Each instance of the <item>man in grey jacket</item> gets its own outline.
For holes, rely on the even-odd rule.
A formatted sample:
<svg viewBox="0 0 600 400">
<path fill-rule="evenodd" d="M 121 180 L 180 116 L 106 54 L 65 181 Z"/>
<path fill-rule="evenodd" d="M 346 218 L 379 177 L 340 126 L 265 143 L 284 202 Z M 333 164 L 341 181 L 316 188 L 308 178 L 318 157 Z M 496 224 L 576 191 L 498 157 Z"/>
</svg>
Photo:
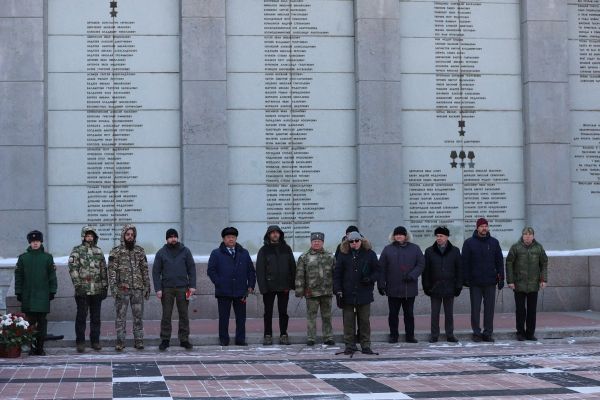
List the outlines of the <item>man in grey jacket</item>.
<svg viewBox="0 0 600 400">
<path fill-rule="evenodd" d="M 193 348 L 189 340 L 190 333 L 188 311 L 189 297 L 196 292 L 196 271 L 193 257 L 189 249 L 179 242 L 177 230 L 170 228 L 166 233 L 166 244 L 156 253 L 152 272 L 155 291 L 162 304 L 162 313 L 159 350 L 164 351 L 169 347 L 172 329 L 171 320 L 174 303 L 176 303 L 179 317 L 179 326 L 178 335 L 180 346 L 189 350 Z"/>
</svg>

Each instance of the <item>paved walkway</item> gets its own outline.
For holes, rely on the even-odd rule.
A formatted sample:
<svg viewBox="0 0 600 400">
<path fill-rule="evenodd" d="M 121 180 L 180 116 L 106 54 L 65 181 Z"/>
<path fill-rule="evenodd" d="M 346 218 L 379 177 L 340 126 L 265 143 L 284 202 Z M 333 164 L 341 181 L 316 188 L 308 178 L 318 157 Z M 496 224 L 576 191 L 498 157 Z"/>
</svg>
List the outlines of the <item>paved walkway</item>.
<svg viewBox="0 0 600 400">
<path fill-rule="evenodd" d="M 188 353 L 175 346 L 164 353 L 158 353 L 157 348 L 149 346 L 140 352 L 129 348 L 124 353 L 116 354 L 111 349 L 79 355 L 70 348 L 51 348 L 47 357 L 23 357 L 17 360 L 0 360 L 0 399 L 144 399 L 148 400 L 193 399 L 287 399 L 300 400 L 327 399 L 331 400 L 398 399 L 600 399 L 600 342 L 593 338 L 543 339 L 537 342 L 522 342 L 500 340 L 493 344 L 465 342 L 461 343 L 377 344 L 373 347 L 380 355 L 365 355 L 357 353 L 351 357 L 339 354 L 340 346 L 310 348 L 303 345 L 231 347 L 205 346 Z"/>
<path fill-rule="evenodd" d="M 562 338 L 572 336 L 600 336 L 600 312 L 584 311 L 586 312 L 550 312 L 538 313 L 536 335 L 540 338 Z M 218 328 L 216 320 L 196 319 L 190 321 L 192 334 L 191 341 L 197 345 L 218 345 Z M 74 346 L 74 321 L 50 321 L 48 331 L 56 335 L 65 335 L 65 341 L 48 342 L 50 346 Z M 496 313 L 494 323 L 495 332 L 494 336 L 499 339 L 514 339 L 515 326 L 514 313 Z M 306 320 L 302 318 L 292 318 L 289 322 L 288 332 L 292 343 L 301 344 L 306 343 Z M 373 342 L 386 342 L 389 331 L 387 317 L 371 317 L 372 338 Z M 257 344 L 262 343 L 263 331 L 263 319 L 248 319 L 246 324 L 248 344 Z M 470 340 L 470 316 L 465 314 L 457 314 L 455 318 L 455 332 L 458 338 L 464 340 Z M 144 322 L 145 342 L 150 345 L 159 345 L 160 321 L 151 320 Z M 415 316 L 416 336 L 421 341 L 426 341 L 429 336 L 430 317 L 425 315 Z M 113 346 L 116 334 L 113 321 L 103 321 L 101 336 L 103 343 Z M 333 324 L 337 342 L 341 341 L 342 327 L 342 321 L 337 308 L 334 313 Z M 273 324 L 275 344 L 279 334 L 277 319 L 273 319 Z M 177 330 L 177 320 L 173 324 L 173 344 L 177 344 L 176 334 Z M 128 332 L 128 338 L 131 338 L 131 316 L 127 324 Z M 233 337 L 235 323 L 232 318 L 230 322 L 230 331 Z M 443 337 L 443 315 L 440 322 Z M 402 318 L 400 318 L 400 331 L 403 331 Z M 321 332 L 319 323 L 318 334 Z"/>
</svg>

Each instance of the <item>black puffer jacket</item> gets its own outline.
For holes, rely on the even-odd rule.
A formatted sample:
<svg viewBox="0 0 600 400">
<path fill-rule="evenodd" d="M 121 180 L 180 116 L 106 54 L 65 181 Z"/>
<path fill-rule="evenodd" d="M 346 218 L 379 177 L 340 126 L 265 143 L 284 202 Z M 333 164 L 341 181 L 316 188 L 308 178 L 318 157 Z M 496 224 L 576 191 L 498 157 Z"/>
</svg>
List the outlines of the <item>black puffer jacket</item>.
<svg viewBox="0 0 600 400">
<path fill-rule="evenodd" d="M 425 250 L 425 268 L 422 277 L 422 284 L 424 292 L 429 296 L 444 297 L 456 296 L 460 293 L 463 284 L 462 279 L 462 265 L 460 251 L 448 241 L 443 254 L 436 243 Z"/>
<path fill-rule="evenodd" d="M 277 292 L 295 289 L 296 263 L 292 248 L 285 242 L 283 230 L 277 229 L 272 229 L 267 231 L 264 237 L 264 244 L 257 254 L 256 269 L 257 280 L 260 292 L 263 294 L 270 292 Z M 271 243 L 269 239 L 269 235 L 273 230 L 277 230 L 280 234 L 280 238 L 278 243 Z"/>
<path fill-rule="evenodd" d="M 334 270 L 334 293 L 342 292 L 344 304 L 360 305 L 372 303 L 374 301 L 373 294 L 374 285 L 379 277 L 379 266 L 376 254 L 371 248 L 369 241 L 363 238 L 360 249 L 356 252 L 350 249 L 349 243 L 345 241 L 341 244 L 340 253 L 336 259 L 336 266 Z"/>
</svg>

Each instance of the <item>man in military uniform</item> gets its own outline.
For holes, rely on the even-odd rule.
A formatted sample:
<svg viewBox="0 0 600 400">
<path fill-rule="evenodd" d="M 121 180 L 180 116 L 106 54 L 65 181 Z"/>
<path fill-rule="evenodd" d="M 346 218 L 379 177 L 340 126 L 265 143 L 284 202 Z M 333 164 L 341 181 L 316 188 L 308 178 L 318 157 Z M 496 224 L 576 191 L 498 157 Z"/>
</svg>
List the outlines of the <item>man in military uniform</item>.
<svg viewBox="0 0 600 400">
<path fill-rule="evenodd" d="M 85 352 L 85 333 L 88 308 L 90 315 L 90 337 L 91 347 L 95 350 L 101 350 L 100 340 L 99 342 L 101 322 L 101 302 L 107 297 L 108 279 L 105 259 L 102 250 L 97 246 L 98 236 L 94 228 L 85 225 L 81 232 L 82 243 L 74 247 L 68 260 L 69 271 L 75 290 L 75 299 L 77 307 L 77 312 L 75 324 L 76 340 L 76 348 L 79 353 Z"/>
<path fill-rule="evenodd" d="M 295 288 L 296 297 L 306 297 L 307 311 L 307 345 L 312 347 L 315 343 L 316 333 L 316 318 L 319 307 L 321 311 L 322 325 L 324 344 L 329 345 L 335 344 L 332 332 L 331 315 L 333 288 L 333 274 L 334 258 L 332 254 L 323 248 L 324 240 L 324 234 L 320 232 L 315 232 L 311 234 L 311 245 L 310 249 L 301 255 L 298 261 L 296 273 Z"/>
<path fill-rule="evenodd" d="M 54 299 L 57 289 L 57 280 L 54 262 L 51 254 L 45 252 L 43 245 L 43 234 L 35 229 L 27 234 L 29 245 L 26 252 L 20 255 L 17 262 L 15 272 L 15 294 L 21 305 L 21 311 L 26 314 L 27 319 L 37 332 L 29 354 L 42 356 L 46 355 L 44 348 L 44 341 L 47 331 L 47 321 L 46 316 L 50 309 L 50 301 Z"/>
<path fill-rule="evenodd" d="M 150 293 L 150 284 L 147 260 L 144 249 L 136 244 L 137 231 L 134 225 L 127 224 L 123 227 L 121 235 L 121 245 L 114 248 L 110 251 L 108 269 L 110 290 L 115 299 L 115 306 L 117 313 L 115 324 L 117 339 L 115 350 L 122 351 L 124 347 L 127 307 L 131 304 L 133 320 L 134 347 L 139 350 L 144 348 L 143 341 L 143 315 L 144 299 L 148 300 Z"/>
</svg>

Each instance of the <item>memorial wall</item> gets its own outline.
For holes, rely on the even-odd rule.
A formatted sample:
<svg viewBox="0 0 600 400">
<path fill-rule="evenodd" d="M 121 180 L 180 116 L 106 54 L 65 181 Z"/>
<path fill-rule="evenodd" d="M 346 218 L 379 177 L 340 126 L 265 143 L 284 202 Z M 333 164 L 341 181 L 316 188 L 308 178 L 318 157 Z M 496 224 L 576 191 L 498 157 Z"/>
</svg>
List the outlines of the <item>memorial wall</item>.
<svg viewBox="0 0 600 400">
<path fill-rule="evenodd" d="M 279 224 L 284 231 L 288 242 L 297 252 L 308 248 L 310 231 L 324 231 L 332 246 L 339 240 L 348 225 L 356 222 L 356 165 L 353 1 L 341 0 L 227 0 L 227 72 L 229 163 L 230 223 L 240 229 L 246 247 L 255 252 L 262 244 L 262 237 L 268 224 Z"/>
<path fill-rule="evenodd" d="M 575 227 L 573 241 L 582 247 L 594 248 L 599 246 L 597 238 L 597 227 L 600 220 L 600 1 L 594 0 L 569 1 L 569 39 L 568 43 L 569 61 L 569 101 L 571 108 L 570 113 L 569 128 L 572 136 L 571 149 L 571 167 L 573 206 L 572 213 Z"/>
<path fill-rule="evenodd" d="M 456 244 L 473 234 L 477 218 L 486 217 L 490 223 L 491 232 L 506 248 L 519 237 L 525 219 L 524 200 L 522 97 L 520 49 L 519 0 L 485 0 L 481 1 L 402 1 L 400 9 L 402 92 L 401 96 L 403 152 L 401 168 L 404 182 L 404 218 L 416 242 L 424 246 L 432 243 L 432 231 L 438 224 L 447 225 Z"/>
<path fill-rule="evenodd" d="M 64 255 L 78 240 L 82 226 L 88 224 L 97 227 L 102 248 L 106 251 L 119 242 L 122 225 L 134 222 L 139 230 L 138 242 L 149 252 L 154 252 L 164 243 L 164 231 L 170 227 L 179 228 L 181 211 L 180 162 L 179 2 L 175 0 L 125 0 L 113 1 L 49 0 L 48 8 L 48 241 L 53 252 Z"/>
</svg>

